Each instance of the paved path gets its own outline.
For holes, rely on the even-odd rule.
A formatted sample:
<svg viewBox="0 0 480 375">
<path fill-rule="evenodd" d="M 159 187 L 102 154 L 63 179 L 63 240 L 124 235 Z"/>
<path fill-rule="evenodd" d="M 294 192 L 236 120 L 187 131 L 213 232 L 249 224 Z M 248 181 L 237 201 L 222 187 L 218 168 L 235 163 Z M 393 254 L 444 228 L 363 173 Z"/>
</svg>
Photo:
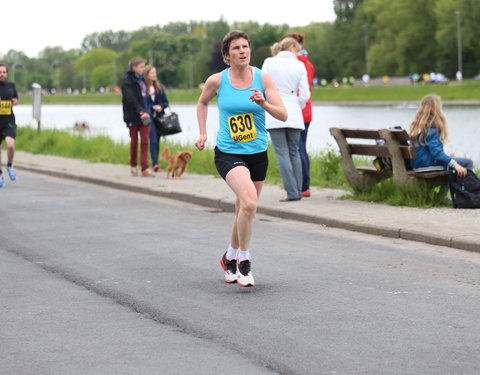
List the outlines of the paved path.
<svg viewBox="0 0 480 375">
<path fill-rule="evenodd" d="M 252 245 L 254 288 L 243 288 L 225 283 L 218 261 L 228 243 L 233 214 L 193 204 L 24 171 L 18 185 L 2 190 L 0 248 L 0 375 L 185 375 L 241 375 L 347 375 L 370 374 L 380 375 L 445 374 L 479 375 L 480 371 L 480 273 L 480 254 L 415 242 L 376 236 L 257 214 Z"/>
<path fill-rule="evenodd" d="M 443 246 L 480 252 L 480 210 L 473 210 L 446 208 L 436 208 L 428 209 L 404 207 L 394 207 L 383 204 L 355 201 L 348 199 L 338 199 L 347 193 L 341 190 L 325 189 L 312 189 L 313 195 L 298 202 L 278 202 L 285 195 L 282 188 L 272 185 L 266 185 L 262 192 L 258 212 L 274 216 L 319 224 L 372 234 L 417 241 Z M 202 205 L 221 210 L 232 211 L 234 204 L 234 196 L 222 179 L 209 175 L 186 174 L 177 180 L 167 179 L 164 173 L 157 174 L 156 178 L 130 177 L 128 165 L 115 165 L 103 163 L 90 163 L 85 161 L 54 156 L 36 155 L 24 152 L 16 152 L 15 163 L 19 176 L 18 182 L 7 181 L 6 189 L 13 188 L 15 184 L 21 184 L 22 170 L 26 170 L 94 183 L 117 188 L 176 199 Z"/>
</svg>

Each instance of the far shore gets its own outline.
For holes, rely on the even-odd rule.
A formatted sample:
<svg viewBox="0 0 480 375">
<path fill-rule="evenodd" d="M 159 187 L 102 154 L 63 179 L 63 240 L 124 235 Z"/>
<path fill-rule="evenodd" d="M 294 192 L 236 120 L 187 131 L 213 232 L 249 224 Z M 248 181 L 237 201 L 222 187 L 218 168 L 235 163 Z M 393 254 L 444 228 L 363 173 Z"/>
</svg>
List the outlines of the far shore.
<svg viewBox="0 0 480 375">
<path fill-rule="evenodd" d="M 461 83 L 454 82 L 444 85 L 373 86 L 366 87 L 360 86 L 348 86 L 336 88 L 332 87 L 312 87 L 312 98 L 314 105 L 321 106 L 408 106 L 417 105 L 424 96 L 430 94 L 435 94 L 440 96 L 444 105 L 449 106 L 480 106 L 480 81 L 469 80 Z M 121 93 L 103 93 L 95 93 L 67 95 L 59 94 L 42 96 L 42 104 L 121 104 Z M 197 102 L 200 93 L 199 89 L 173 89 L 167 89 L 167 94 L 170 102 L 180 104 Z M 20 95 L 20 104 L 30 104 L 32 100 L 31 95 Z"/>
<path fill-rule="evenodd" d="M 358 106 L 397 106 L 395 107 L 404 106 L 404 107 L 411 106 L 417 106 L 421 100 L 388 100 L 384 101 L 374 100 L 366 101 L 368 100 L 352 100 L 350 101 L 313 101 L 311 105 L 318 106 L 351 106 L 349 107 Z M 480 100 L 442 100 L 443 106 L 477 107 L 480 107 Z M 83 102 L 64 102 L 60 101 L 58 102 L 43 102 L 42 105 L 106 105 L 117 104 L 121 105 L 121 102 L 116 103 L 112 102 L 91 102 L 87 101 Z M 172 100 L 170 104 L 189 104 L 194 105 L 197 103 L 190 101 Z M 20 102 L 21 105 L 31 105 L 31 100 L 24 103 Z"/>
<path fill-rule="evenodd" d="M 380 101 L 374 100 L 370 101 L 360 100 L 355 101 L 316 101 L 312 102 L 312 105 L 325 106 L 405 106 L 418 105 L 419 101 L 404 101 L 400 100 L 394 101 Z M 443 100 L 442 103 L 445 106 L 471 106 L 475 107 L 480 106 L 480 100 Z"/>
</svg>

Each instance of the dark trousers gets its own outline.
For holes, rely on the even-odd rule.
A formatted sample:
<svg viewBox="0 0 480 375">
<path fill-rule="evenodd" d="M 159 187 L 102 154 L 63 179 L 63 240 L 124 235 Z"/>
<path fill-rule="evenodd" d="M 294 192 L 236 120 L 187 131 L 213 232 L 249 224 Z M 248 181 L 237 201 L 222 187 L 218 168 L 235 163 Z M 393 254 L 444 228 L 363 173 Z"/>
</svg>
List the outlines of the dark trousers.
<svg viewBox="0 0 480 375">
<path fill-rule="evenodd" d="M 140 156 L 141 170 L 143 171 L 148 168 L 148 151 L 150 132 L 150 125 L 145 125 L 132 125 L 129 129 L 131 141 L 130 146 L 130 167 L 137 167 L 138 149 L 138 136 L 140 133 Z"/>
<path fill-rule="evenodd" d="M 310 123 L 305 123 L 305 129 L 300 134 L 300 138 L 299 149 L 302 167 L 302 192 L 308 190 L 310 185 L 310 162 L 308 154 L 307 155 L 306 144 L 308 130 Z"/>
<path fill-rule="evenodd" d="M 159 152 L 160 146 L 160 135 L 155 125 L 156 124 L 151 124 L 150 135 L 150 154 L 152 162 L 152 166 L 158 165 Z"/>
</svg>

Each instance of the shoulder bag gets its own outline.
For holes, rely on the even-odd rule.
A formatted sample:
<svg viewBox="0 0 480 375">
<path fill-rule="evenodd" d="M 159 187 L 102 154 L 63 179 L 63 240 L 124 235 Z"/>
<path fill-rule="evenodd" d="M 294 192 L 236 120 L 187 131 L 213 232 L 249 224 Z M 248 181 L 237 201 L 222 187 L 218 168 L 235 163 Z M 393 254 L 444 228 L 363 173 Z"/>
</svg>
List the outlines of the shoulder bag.
<svg viewBox="0 0 480 375">
<path fill-rule="evenodd" d="M 164 136 L 179 133 L 182 131 L 177 113 L 169 111 L 169 114 L 166 113 L 164 116 L 159 116 L 154 118 L 154 122 L 158 132 L 162 136 Z"/>
</svg>

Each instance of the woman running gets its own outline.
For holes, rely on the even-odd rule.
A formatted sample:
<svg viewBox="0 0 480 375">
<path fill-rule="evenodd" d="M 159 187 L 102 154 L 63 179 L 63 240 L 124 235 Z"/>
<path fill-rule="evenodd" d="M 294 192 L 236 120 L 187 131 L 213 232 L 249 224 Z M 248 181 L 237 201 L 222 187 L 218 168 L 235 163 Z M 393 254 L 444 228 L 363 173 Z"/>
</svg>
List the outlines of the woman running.
<svg viewBox="0 0 480 375">
<path fill-rule="evenodd" d="M 267 148 L 268 144 L 268 135 L 265 125 L 265 111 L 278 120 L 286 121 L 287 113 L 273 79 L 258 68 L 250 66 L 251 53 L 249 36 L 241 31 L 231 31 L 222 40 L 222 53 L 225 63 L 230 66 L 221 72 L 214 74 L 207 79 L 197 105 L 197 115 L 200 134 L 195 144 L 199 150 L 204 150 L 207 137 L 206 125 L 207 121 L 208 104 L 216 95 L 219 109 L 219 130 L 216 138 L 215 163 L 219 173 L 236 195 L 236 212 L 229 247 L 222 257 L 220 263 L 225 272 L 225 282 L 230 283 L 237 283 L 242 286 L 254 286 L 255 282 L 251 271 L 250 246 L 254 216 L 256 212 L 258 199 L 265 179 L 268 166 Z"/>
</svg>

